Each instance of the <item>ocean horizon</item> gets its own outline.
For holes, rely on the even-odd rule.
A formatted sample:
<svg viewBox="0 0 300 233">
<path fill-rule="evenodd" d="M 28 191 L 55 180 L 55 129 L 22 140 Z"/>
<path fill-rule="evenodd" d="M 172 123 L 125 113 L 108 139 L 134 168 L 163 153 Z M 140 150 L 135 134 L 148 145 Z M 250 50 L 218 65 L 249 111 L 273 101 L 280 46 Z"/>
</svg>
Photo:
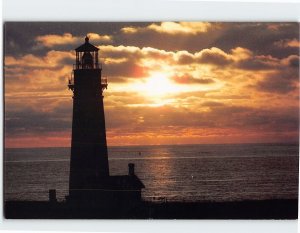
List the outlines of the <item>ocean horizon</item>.
<svg viewBox="0 0 300 233">
<path fill-rule="evenodd" d="M 299 144 L 272 143 L 250 144 L 207 144 L 128 146 L 108 146 L 108 154 L 110 175 L 127 175 L 128 163 L 135 163 L 137 175 L 146 186 L 142 193 L 142 199 L 150 201 L 178 201 L 182 202 L 201 201 L 227 201 L 250 200 L 279 199 L 298 199 L 298 178 Z M 70 147 L 51 147 L 49 148 L 5 148 L 4 169 L 5 200 L 48 200 L 48 189 L 56 189 L 58 200 L 63 201 L 68 194 Z"/>
<path fill-rule="evenodd" d="M 188 146 L 199 145 L 197 146 L 206 145 L 273 145 L 271 144 L 278 145 L 295 145 L 295 144 L 299 145 L 299 143 L 297 142 L 292 141 L 288 142 L 253 142 L 233 143 L 186 143 L 182 143 L 172 144 L 168 143 L 164 144 L 128 144 L 110 145 L 106 145 L 111 148 L 116 147 L 136 147 L 155 146 Z M 20 147 L 13 147 L 5 146 L 5 149 L 28 149 L 57 148 L 71 148 L 71 145 L 67 146 L 44 146 L 36 147 L 38 146 Z"/>
</svg>

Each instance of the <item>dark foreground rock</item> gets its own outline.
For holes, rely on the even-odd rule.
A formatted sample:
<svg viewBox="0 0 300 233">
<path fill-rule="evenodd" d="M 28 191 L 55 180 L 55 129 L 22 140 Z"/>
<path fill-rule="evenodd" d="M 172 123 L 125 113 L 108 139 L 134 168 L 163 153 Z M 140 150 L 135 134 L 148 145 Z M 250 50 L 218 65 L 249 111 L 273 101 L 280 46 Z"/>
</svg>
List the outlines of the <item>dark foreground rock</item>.
<svg viewBox="0 0 300 233">
<path fill-rule="evenodd" d="M 142 202 L 128 205 L 125 203 L 116 207 L 112 208 L 107 204 L 85 203 L 83 204 L 63 202 L 41 202 L 19 201 L 9 201 L 5 202 L 5 217 L 9 219 L 298 219 L 298 200 L 261 200 L 259 201 L 221 202 L 198 202 L 194 203 L 166 202 L 162 203 Z"/>
</svg>

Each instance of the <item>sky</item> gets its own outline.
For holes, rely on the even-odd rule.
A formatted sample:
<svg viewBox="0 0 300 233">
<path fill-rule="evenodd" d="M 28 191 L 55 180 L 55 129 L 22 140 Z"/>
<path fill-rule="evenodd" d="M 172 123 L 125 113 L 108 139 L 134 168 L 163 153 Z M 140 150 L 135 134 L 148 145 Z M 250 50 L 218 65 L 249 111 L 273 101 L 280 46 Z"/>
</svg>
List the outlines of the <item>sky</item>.
<svg viewBox="0 0 300 233">
<path fill-rule="evenodd" d="M 72 107 L 72 92 L 68 90 L 67 85 L 75 59 L 75 48 L 84 43 L 84 39 L 87 34 L 91 43 L 100 48 L 100 58 L 103 68 L 102 75 L 108 79 L 108 89 L 103 92 L 108 146 L 135 145 L 244 143 L 293 143 L 299 141 L 299 23 L 235 23 L 187 22 L 101 23 L 57 22 L 53 23 L 23 22 L 9 22 L 4 25 L 4 44 L 5 147 L 69 147 L 71 143 Z"/>
</svg>

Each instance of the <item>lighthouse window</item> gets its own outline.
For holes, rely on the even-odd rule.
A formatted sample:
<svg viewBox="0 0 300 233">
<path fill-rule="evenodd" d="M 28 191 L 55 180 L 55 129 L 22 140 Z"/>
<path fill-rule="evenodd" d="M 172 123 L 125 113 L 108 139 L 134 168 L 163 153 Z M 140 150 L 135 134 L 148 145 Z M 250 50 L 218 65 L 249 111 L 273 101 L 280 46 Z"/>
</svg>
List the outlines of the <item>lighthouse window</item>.
<svg viewBox="0 0 300 233">
<path fill-rule="evenodd" d="M 93 68 L 93 57 L 90 52 L 84 52 L 83 56 L 82 57 L 83 68 L 88 68 L 86 69 Z"/>
</svg>

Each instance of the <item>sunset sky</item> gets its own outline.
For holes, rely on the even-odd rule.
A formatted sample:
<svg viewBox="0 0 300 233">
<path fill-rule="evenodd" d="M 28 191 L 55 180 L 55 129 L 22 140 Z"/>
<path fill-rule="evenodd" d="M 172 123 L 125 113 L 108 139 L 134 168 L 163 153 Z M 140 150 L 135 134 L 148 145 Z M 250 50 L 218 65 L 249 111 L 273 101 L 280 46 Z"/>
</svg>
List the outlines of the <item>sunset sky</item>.
<svg viewBox="0 0 300 233">
<path fill-rule="evenodd" d="M 100 49 L 100 57 L 103 67 L 103 76 L 108 78 L 109 85 L 104 94 L 104 99 L 108 145 L 186 144 L 233 143 L 298 142 L 299 96 L 299 25 L 295 23 L 224 23 L 190 22 L 106 23 L 55 23 L 6 23 L 4 36 L 5 48 L 4 88 L 5 100 L 5 147 L 44 147 L 71 146 L 72 93 L 66 86 L 76 59 L 74 49 L 83 43 L 86 35 L 90 36 L 90 42 Z"/>
</svg>

